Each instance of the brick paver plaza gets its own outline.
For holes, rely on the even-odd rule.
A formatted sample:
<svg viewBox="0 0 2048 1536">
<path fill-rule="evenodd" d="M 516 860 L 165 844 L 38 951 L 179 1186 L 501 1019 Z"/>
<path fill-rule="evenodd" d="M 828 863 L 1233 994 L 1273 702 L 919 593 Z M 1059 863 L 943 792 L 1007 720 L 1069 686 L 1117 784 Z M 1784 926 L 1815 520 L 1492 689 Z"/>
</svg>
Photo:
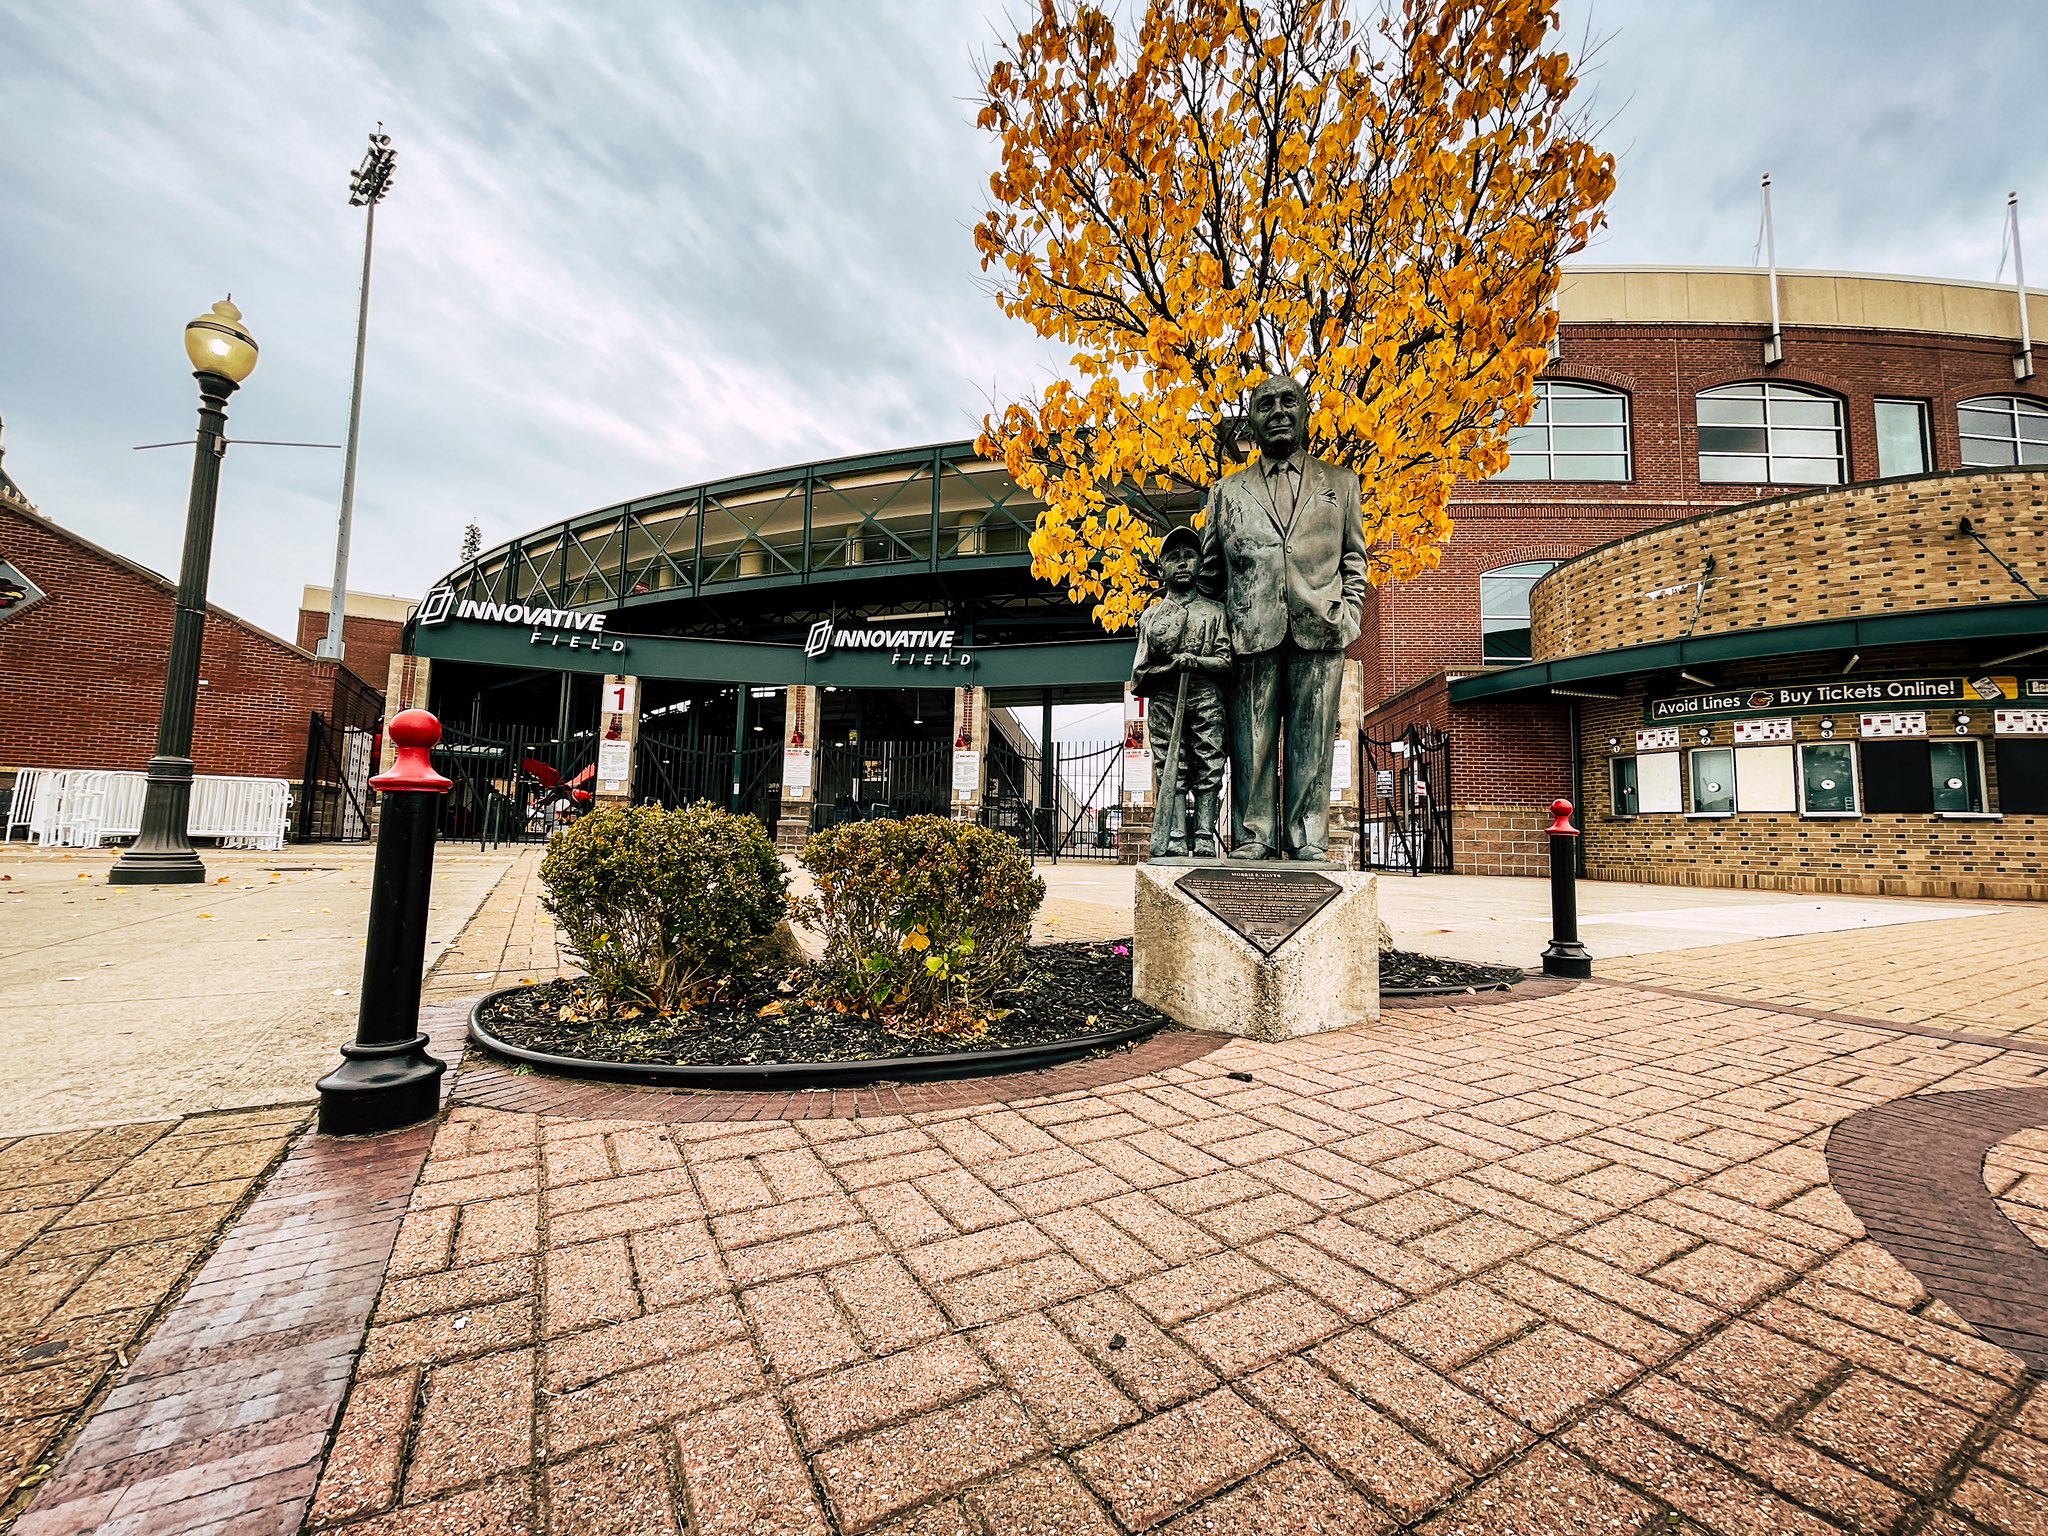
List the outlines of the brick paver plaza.
<svg viewBox="0 0 2048 1536">
<path fill-rule="evenodd" d="M 63 1460 L 16 1498 L 18 1536 L 63 1532 L 648 1533 L 706 1536 L 1080 1536 L 1422 1531 L 1441 1536 L 1595 1533 L 2048 1533 L 2048 912 L 2011 906 L 1972 918 L 1603 960 L 1596 982 L 1389 1010 L 1379 1024 L 1275 1046 L 1164 1036 L 1130 1054 L 1021 1079 L 803 1096 L 684 1095 L 556 1081 L 467 1060 L 439 1129 L 354 1144 L 304 1137 L 178 1299 L 143 1282 L 145 1248 L 110 1275 L 77 1231 L 122 1221 L 162 1222 L 166 1272 L 194 1259 L 178 1209 L 236 1205 L 296 1131 L 305 1109 L 0 1144 L 7 1212 L 85 1201 L 45 1222 L 0 1215 L 7 1260 L 0 1455 L 96 1389 L 60 1386 L 82 1353 L 120 1380 Z M 447 1002 L 553 970 L 552 939 L 522 859 L 447 951 L 428 993 Z M 146 1158 L 185 1196 L 129 1211 Z M 434 1015 L 452 1050 L 460 1008 Z M 1941 1007 L 1941 957 L 1960 957 Z"/>
</svg>

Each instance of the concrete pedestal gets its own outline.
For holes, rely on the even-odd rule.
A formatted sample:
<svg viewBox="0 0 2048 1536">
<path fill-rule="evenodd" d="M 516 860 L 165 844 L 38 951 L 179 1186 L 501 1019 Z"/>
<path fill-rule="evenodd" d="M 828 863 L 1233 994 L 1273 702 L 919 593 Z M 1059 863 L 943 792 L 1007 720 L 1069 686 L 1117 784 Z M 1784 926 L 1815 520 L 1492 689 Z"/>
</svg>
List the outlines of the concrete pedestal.
<svg viewBox="0 0 2048 1536">
<path fill-rule="evenodd" d="M 1379 1016 L 1379 934 L 1375 876 L 1328 867 L 1278 864 L 1203 869 L 1142 864 L 1134 871 L 1134 995 L 1185 1026 L 1272 1042 L 1376 1021 Z M 1270 872 L 1312 872 L 1338 887 L 1333 897 L 1268 953 L 1181 885 L 1191 878 L 1202 880 L 1214 903 L 1218 879 L 1238 881 Z"/>
</svg>

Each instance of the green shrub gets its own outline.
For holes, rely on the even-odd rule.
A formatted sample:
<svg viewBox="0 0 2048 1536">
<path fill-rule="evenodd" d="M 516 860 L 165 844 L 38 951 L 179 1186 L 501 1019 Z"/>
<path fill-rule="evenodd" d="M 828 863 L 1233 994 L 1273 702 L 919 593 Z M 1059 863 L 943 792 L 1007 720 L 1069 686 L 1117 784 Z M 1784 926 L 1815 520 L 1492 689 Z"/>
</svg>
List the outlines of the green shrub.
<svg viewBox="0 0 2048 1536">
<path fill-rule="evenodd" d="M 609 808 L 589 814 L 554 836 L 541 867 L 546 906 L 562 927 L 572 956 L 582 964 L 607 1004 L 633 1003 L 668 1012 L 685 1005 L 704 984 L 754 967 L 756 954 L 788 914 L 787 874 L 760 821 L 700 804 L 674 811 L 658 806 Z"/>
<path fill-rule="evenodd" d="M 812 835 L 800 855 L 816 891 L 798 905 L 799 918 L 823 937 L 823 980 L 832 1001 L 912 1027 L 971 1034 L 993 995 L 1015 976 L 1024 956 L 1032 919 L 1046 892 L 1015 840 L 984 827 L 931 816 L 843 824 Z"/>
</svg>

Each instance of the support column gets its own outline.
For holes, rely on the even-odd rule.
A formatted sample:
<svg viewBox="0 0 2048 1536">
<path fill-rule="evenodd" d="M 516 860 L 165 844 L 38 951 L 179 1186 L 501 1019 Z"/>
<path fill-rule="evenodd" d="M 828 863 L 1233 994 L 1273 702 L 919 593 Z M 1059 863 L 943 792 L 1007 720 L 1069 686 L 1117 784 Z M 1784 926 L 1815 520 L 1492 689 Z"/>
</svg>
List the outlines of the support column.
<svg viewBox="0 0 2048 1536">
<path fill-rule="evenodd" d="M 397 750 L 390 733 L 390 725 L 400 713 L 413 708 L 426 709 L 429 697 L 432 669 L 432 659 L 395 653 L 388 660 L 383 717 L 381 725 L 378 773 L 392 772 L 397 760 Z"/>
<path fill-rule="evenodd" d="M 391 734 L 391 725 L 398 715 L 409 709 L 424 709 L 428 707 L 432 669 L 432 659 L 395 653 L 388 660 L 383 716 L 380 730 L 377 773 L 392 772 L 397 762 L 397 749 Z M 380 823 L 382 796 L 371 796 L 368 809 L 372 837 L 376 837 Z"/>
<path fill-rule="evenodd" d="M 634 796 L 640 705 L 637 678 L 629 675 L 605 675 L 600 698 L 597 768 L 594 790 L 596 808 L 632 805 Z"/>
<path fill-rule="evenodd" d="M 822 690 L 814 686 L 790 685 L 785 692 L 785 716 L 788 726 L 783 753 L 781 811 L 775 831 L 778 849 L 795 854 L 809 836 L 817 789 L 817 753 L 820 735 Z"/>
<path fill-rule="evenodd" d="M 1361 867 L 1360 839 L 1362 794 L 1359 740 L 1364 710 L 1364 662 L 1347 658 L 1343 666 L 1336 739 L 1333 757 L 1330 794 L 1328 855 L 1332 863 L 1351 870 Z"/>
<path fill-rule="evenodd" d="M 743 757 L 748 735 L 748 715 L 751 696 L 751 687 L 743 683 L 735 688 L 735 716 L 728 801 L 727 810 L 739 812 L 743 765 Z"/>
<path fill-rule="evenodd" d="M 1134 694 L 1127 684 L 1123 695 L 1124 755 L 1122 770 L 1121 819 L 1118 840 L 1118 862 L 1132 865 L 1145 862 L 1154 818 L 1155 791 L 1151 751 L 1147 736 L 1147 702 Z"/>
<path fill-rule="evenodd" d="M 989 708 L 987 690 L 978 686 L 953 689 L 954 750 L 951 801 L 953 819 L 965 821 L 980 821 L 984 809 L 987 780 L 987 751 L 990 738 Z"/>
<path fill-rule="evenodd" d="M 1047 687 L 1041 691 L 1041 726 L 1039 746 L 1038 816 L 1040 852 L 1051 856 L 1056 863 L 1062 836 L 1058 792 L 1056 747 L 1053 738 L 1053 689 Z"/>
</svg>

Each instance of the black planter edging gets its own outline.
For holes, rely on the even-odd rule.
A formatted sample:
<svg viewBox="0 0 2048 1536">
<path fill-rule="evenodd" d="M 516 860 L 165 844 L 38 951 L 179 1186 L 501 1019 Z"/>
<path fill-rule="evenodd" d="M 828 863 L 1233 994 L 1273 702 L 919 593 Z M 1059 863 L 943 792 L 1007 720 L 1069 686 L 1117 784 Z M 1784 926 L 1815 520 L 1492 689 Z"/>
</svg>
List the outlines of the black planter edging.
<svg viewBox="0 0 2048 1536">
<path fill-rule="evenodd" d="M 1400 998 L 1450 996 L 1511 991 L 1519 982 L 1500 981 L 1478 985 L 1448 985 L 1402 988 L 1382 987 L 1379 994 L 1384 998 Z"/>
<path fill-rule="evenodd" d="M 482 997 L 471 1007 L 468 1034 L 472 1042 L 508 1059 L 561 1074 L 613 1082 L 684 1089 L 731 1091 L 854 1087 L 883 1081 L 898 1082 L 944 1080 L 1038 1070 L 1067 1062 L 1097 1050 L 1136 1042 L 1173 1023 L 1165 1017 L 1109 1031 L 1036 1045 L 830 1063 L 774 1063 L 697 1066 L 603 1061 L 529 1050 L 497 1039 L 480 1022 L 480 1013 L 494 998 L 523 989 L 505 988 Z"/>
</svg>

